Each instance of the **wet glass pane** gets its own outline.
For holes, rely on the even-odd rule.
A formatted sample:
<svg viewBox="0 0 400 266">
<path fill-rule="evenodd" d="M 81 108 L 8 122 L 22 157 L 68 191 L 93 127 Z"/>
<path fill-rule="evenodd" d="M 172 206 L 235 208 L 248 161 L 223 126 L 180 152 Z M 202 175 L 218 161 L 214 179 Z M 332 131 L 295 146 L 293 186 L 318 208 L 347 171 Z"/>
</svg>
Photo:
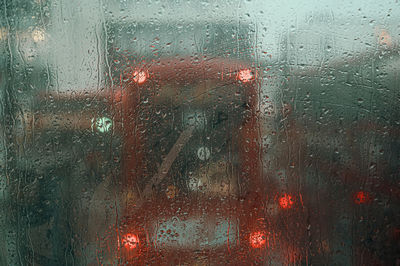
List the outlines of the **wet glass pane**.
<svg viewBox="0 0 400 266">
<path fill-rule="evenodd" d="M 100 1 L 19 0 L 0 2 L 0 67 L 0 265 L 343 265 L 400 265 L 400 236 L 399 129 L 400 10 L 396 1 L 335 1 L 174 1 Z"/>
</svg>

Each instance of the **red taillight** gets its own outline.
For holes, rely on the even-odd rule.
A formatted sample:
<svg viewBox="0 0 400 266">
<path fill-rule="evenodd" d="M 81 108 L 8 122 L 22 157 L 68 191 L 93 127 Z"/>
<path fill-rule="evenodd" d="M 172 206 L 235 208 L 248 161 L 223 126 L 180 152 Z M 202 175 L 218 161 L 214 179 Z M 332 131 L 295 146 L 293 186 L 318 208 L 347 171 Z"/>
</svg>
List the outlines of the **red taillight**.
<svg viewBox="0 0 400 266">
<path fill-rule="evenodd" d="M 244 70 L 240 70 L 238 74 L 238 79 L 243 82 L 248 82 L 252 80 L 253 78 L 254 80 L 254 75 L 252 71 L 249 69 L 242 69 Z"/>
<path fill-rule="evenodd" d="M 267 237 L 265 232 L 259 231 L 257 231 L 250 234 L 250 245 L 254 248 L 261 248 L 265 246 L 267 241 Z"/>
<path fill-rule="evenodd" d="M 354 194 L 354 202 L 357 204 L 364 204 L 369 202 L 370 200 L 370 196 L 368 192 L 360 191 Z"/>
<path fill-rule="evenodd" d="M 133 81 L 137 83 L 138 84 L 142 84 L 147 80 L 148 76 L 148 74 L 144 71 L 135 71 L 132 73 L 133 79 Z"/>
<path fill-rule="evenodd" d="M 292 196 L 288 194 L 284 194 L 283 196 L 279 198 L 279 203 L 280 207 L 284 209 L 288 209 L 292 207 L 294 203 L 294 200 Z"/>
<path fill-rule="evenodd" d="M 139 242 L 139 239 L 137 235 L 133 234 L 127 234 L 122 237 L 122 246 L 127 249 L 130 250 L 134 249 L 138 246 Z"/>
</svg>

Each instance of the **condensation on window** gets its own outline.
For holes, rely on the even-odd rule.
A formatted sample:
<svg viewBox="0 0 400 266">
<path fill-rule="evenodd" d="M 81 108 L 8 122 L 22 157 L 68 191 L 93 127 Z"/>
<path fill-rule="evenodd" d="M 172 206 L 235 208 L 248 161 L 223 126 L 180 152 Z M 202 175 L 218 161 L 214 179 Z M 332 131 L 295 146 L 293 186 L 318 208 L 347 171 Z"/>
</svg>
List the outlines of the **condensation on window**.
<svg viewBox="0 0 400 266">
<path fill-rule="evenodd" d="M 19 0 L 0 2 L 0 123 L 0 265 L 343 265 L 400 265 L 399 103 L 400 37 L 398 3 L 394 1 L 240 1 L 100 1 Z"/>
</svg>

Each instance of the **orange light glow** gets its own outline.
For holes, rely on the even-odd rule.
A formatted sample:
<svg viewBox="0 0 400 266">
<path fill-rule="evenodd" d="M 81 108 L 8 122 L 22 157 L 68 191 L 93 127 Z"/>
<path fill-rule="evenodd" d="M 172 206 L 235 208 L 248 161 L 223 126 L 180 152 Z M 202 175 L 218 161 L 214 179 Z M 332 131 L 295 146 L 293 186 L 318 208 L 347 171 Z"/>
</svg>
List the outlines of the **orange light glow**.
<svg viewBox="0 0 400 266">
<path fill-rule="evenodd" d="M 292 207 L 294 203 L 294 201 L 291 195 L 285 194 L 279 199 L 279 205 L 284 209 L 288 209 Z"/>
<path fill-rule="evenodd" d="M 393 46 L 392 45 L 392 38 L 390 34 L 386 30 L 382 30 L 379 34 L 379 38 L 378 41 L 380 45 L 385 45 L 389 47 Z"/>
<path fill-rule="evenodd" d="M 249 69 L 244 69 L 239 71 L 238 76 L 239 80 L 241 80 L 243 82 L 248 82 L 254 78 L 254 76 L 251 70 Z"/>
<path fill-rule="evenodd" d="M 146 72 L 144 71 L 134 71 L 132 75 L 133 77 L 133 81 L 139 84 L 143 84 L 147 79 L 148 76 Z"/>
<path fill-rule="evenodd" d="M 257 231 L 255 232 L 253 232 L 250 236 L 250 245 L 254 248 L 261 248 L 265 246 L 267 241 L 266 235 L 265 232 Z"/>
<path fill-rule="evenodd" d="M 364 204 L 369 202 L 370 200 L 370 198 L 369 193 L 362 191 L 358 191 L 360 192 L 355 193 L 354 197 L 354 201 L 355 203 L 361 205 L 359 204 Z"/>
<path fill-rule="evenodd" d="M 132 234 L 125 234 L 122 239 L 122 243 L 123 247 L 124 247 L 131 250 L 136 248 L 139 242 L 139 238 L 136 235 Z"/>
</svg>

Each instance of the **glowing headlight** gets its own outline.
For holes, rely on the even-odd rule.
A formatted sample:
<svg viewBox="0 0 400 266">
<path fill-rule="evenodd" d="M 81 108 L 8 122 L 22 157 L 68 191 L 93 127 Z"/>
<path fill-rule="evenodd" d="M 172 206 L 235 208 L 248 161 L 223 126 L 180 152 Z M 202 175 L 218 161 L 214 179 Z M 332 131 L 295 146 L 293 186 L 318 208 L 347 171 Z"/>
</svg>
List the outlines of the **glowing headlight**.
<svg viewBox="0 0 400 266">
<path fill-rule="evenodd" d="M 101 118 L 97 118 L 94 122 L 94 119 L 92 119 L 92 132 L 94 126 L 98 131 L 102 133 L 107 132 L 112 128 L 112 121 L 110 118 L 106 117 L 99 117 Z"/>
<path fill-rule="evenodd" d="M 208 160 L 210 157 L 211 153 L 209 148 L 207 147 L 200 147 L 199 149 L 198 147 L 197 154 L 196 152 L 198 158 L 203 161 Z"/>
<path fill-rule="evenodd" d="M 36 28 L 37 29 L 33 30 L 31 35 L 34 42 L 40 42 L 45 40 L 45 32 L 43 30 Z"/>
</svg>

